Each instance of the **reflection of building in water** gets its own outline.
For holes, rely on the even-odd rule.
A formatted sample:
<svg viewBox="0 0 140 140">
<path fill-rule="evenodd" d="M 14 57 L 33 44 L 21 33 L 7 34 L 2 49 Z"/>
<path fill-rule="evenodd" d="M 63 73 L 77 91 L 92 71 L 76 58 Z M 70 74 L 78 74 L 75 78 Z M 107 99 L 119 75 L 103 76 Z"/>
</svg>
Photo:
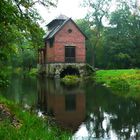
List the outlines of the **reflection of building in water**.
<svg viewBox="0 0 140 140">
<path fill-rule="evenodd" d="M 84 91 L 80 89 L 65 89 L 60 86 L 60 84 L 58 87 L 59 81 L 55 81 L 55 83 L 52 81 L 47 81 L 42 83 L 40 81 L 38 84 L 38 102 L 40 106 L 41 109 L 45 111 L 49 114 L 54 116 L 56 120 L 56 122 L 60 124 L 63 127 L 67 129 L 71 129 L 72 131 L 76 131 L 81 123 L 84 121 L 85 117 L 85 98 Z M 39 85 L 40 83 L 41 85 L 41 86 Z"/>
</svg>

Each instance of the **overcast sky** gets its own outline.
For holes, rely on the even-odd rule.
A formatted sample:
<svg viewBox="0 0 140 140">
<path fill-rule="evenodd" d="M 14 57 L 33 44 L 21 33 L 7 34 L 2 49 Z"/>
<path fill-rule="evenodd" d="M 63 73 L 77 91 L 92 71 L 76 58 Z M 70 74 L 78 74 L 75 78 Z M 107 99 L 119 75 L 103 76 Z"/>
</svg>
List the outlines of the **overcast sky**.
<svg viewBox="0 0 140 140">
<path fill-rule="evenodd" d="M 61 14 L 65 15 L 72 18 L 73 19 L 77 19 L 84 18 L 84 17 L 86 14 L 86 9 L 81 7 L 80 4 L 84 1 L 82 0 L 58 0 L 58 3 L 57 8 L 51 8 L 48 10 L 43 7 L 44 6 L 39 6 L 38 4 L 37 8 L 39 12 L 45 21 L 47 23 L 51 21 L 53 19 Z"/>
<path fill-rule="evenodd" d="M 85 17 L 87 12 L 86 8 L 84 8 L 81 6 L 80 5 L 82 4 L 83 0 L 58 0 L 57 8 L 50 8 L 49 10 L 43 7 L 44 6 L 37 5 L 38 12 L 39 12 L 44 20 L 44 21 L 45 22 L 41 23 L 41 26 L 43 27 L 52 20 L 56 17 L 60 15 L 61 14 L 68 16 L 66 17 L 71 17 L 73 19 L 78 19 L 83 18 Z M 115 7 L 116 7 L 115 2 L 115 0 L 112 0 L 112 5 L 110 10 L 113 11 L 114 11 Z M 137 4 L 140 5 L 140 0 L 137 0 Z"/>
</svg>

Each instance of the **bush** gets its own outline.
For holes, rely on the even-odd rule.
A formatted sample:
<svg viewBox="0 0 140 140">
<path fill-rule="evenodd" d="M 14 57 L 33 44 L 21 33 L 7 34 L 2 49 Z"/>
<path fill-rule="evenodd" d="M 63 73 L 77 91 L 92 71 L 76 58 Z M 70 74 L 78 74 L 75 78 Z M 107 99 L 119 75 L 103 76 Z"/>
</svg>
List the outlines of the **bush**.
<svg viewBox="0 0 140 140">
<path fill-rule="evenodd" d="M 87 75 L 90 75 L 94 73 L 95 71 L 93 67 L 91 65 L 87 64 L 86 65 L 85 69 L 86 68 Z"/>
<path fill-rule="evenodd" d="M 0 73 L 0 87 L 6 87 L 10 84 L 9 81 L 9 74 L 7 69 L 3 69 L 5 70 L 1 70 Z"/>
<path fill-rule="evenodd" d="M 129 90 L 129 88 L 130 86 L 126 80 L 119 78 L 117 79 L 112 79 L 109 84 L 109 85 L 112 89 L 119 90 Z"/>
<path fill-rule="evenodd" d="M 66 75 L 65 77 L 61 79 L 61 81 L 64 85 L 69 86 L 77 85 L 80 81 L 80 78 L 78 76 L 74 75 Z"/>
<path fill-rule="evenodd" d="M 36 76 L 38 73 L 38 69 L 36 68 L 32 68 L 28 74 L 30 76 Z"/>
</svg>

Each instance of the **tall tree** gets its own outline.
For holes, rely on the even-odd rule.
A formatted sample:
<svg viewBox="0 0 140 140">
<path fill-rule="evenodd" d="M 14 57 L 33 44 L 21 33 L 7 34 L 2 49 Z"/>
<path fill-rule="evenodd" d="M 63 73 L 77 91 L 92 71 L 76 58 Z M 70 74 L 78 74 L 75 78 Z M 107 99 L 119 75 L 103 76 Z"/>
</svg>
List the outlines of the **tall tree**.
<svg viewBox="0 0 140 140">
<path fill-rule="evenodd" d="M 18 47 L 21 47 L 22 51 L 24 49 L 22 44 L 23 44 L 25 40 L 32 44 L 31 46 L 34 46 L 34 48 L 38 48 L 38 47 L 42 46 L 42 38 L 44 33 L 43 29 L 39 26 L 38 22 L 41 18 L 35 7 L 36 4 L 40 4 L 48 8 L 51 6 L 56 6 L 57 2 L 57 0 L 52 1 L 50 0 L 36 0 L 38 1 L 32 0 L 0 0 L 0 9 L 1 7 L 0 14 L 0 81 L 4 81 L 2 80 L 5 74 L 5 70 L 2 70 L 6 68 L 6 63 L 9 59 L 11 54 L 13 54 L 17 52 Z"/>
<path fill-rule="evenodd" d="M 135 9 L 133 9 L 133 5 L 136 3 L 128 3 L 125 1 L 121 1 L 115 11 L 111 13 L 110 18 L 110 25 L 111 25 L 108 29 L 107 27 L 106 36 L 106 41 L 105 46 L 106 50 L 109 50 L 106 53 L 106 57 L 108 61 L 108 65 L 106 62 L 106 65 L 111 68 L 123 68 L 138 67 L 140 66 L 138 53 L 140 53 L 140 48 L 139 50 L 140 42 L 139 40 L 140 36 L 140 16 L 135 13 Z"/>
<path fill-rule="evenodd" d="M 84 5 L 89 11 L 85 19 L 87 23 L 86 24 L 89 30 L 85 30 L 90 32 L 90 38 L 87 42 L 89 51 L 87 51 L 87 56 L 91 56 L 90 59 L 91 59 L 90 64 L 95 65 L 95 67 L 104 68 L 122 68 L 139 67 L 140 65 L 139 57 L 140 49 L 140 40 L 139 42 L 140 34 L 140 5 L 138 5 L 138 1 L 136 0 L 116 0 L 114 6 L 115 10 L 111 12 L 110 8 L 115 0 L 85 0 Z M 109 23 L 105 25 L 105 20 L 106 18 L 108 22 Z"/>
<path fill-rule="evenodd" d="M 93 56 L 91 49 L 92 47 L 90 46 L 94 45 L 92 43 L 93 38 L 92 40 L 93 35 L 93 31 L 91 30 L 89 21 L 85 19 L 80 19 L 76 21 L 77 24 L 80 28 L 85 34 L 87 36 L 86 45 L 86 62 L 92 65 L 92 54 Z"/>
<path fill-rule="evenodd" d="M 108 13 L 110 6 L 110 1 L 112 0 L 85 0 L 83 4 L 83 6 L 87 7 L 89 10 L 87 15 L 86 18 L 89 22 L 93 32 L 92 41 L 93 41 L 92 45 L 90 49 L 92 53 L 91 58 L 91 64 L 96 66 L 97 65 L 99 64 L 95 64 L 97 61 L 97 55 L 96 57 L 98 47 L 100 47 L 102 43 L 103 37 L 104 28 L 103 24 L 103 20 L 108 17 Z"/>
</svg>

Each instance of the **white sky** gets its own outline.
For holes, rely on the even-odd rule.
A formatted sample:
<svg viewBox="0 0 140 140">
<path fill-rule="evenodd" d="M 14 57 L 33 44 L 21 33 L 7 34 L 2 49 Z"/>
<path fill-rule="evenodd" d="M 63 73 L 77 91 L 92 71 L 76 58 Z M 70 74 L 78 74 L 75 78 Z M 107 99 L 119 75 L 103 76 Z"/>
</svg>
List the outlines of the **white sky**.
<svg viewBox="0 0 140 140">
<path fill-rule="evenodd" d="M 41 25 L 43 27 L 45 27 L 45 25 L 55 18 L 61 14 L 66 15 L 66 16 L 71 18 L 74 19 L 78 19 L 83 18 L 85 17 L 88 10 L 89 9 L 84 8 L 81 6 L 79 5 L 83 3 L 83 0 L 58 0 L 57 8 L 50 8 L 49 10 L 40 5 L 37 5 L 36 7 L 38 10 L 40 14 L 44 20 L 43 24 L 42 22 Z M 110 11 L 113 11 L 114 10 L 116 6 L 115 1 L 117 0 L 112 0 L 112 5 L 110 9 Z M 137 0 L 137 4 L 140 5 L 140 0 Z M 104 22 L 106 22 L 105 20 Z"/>
<path fill-rule="evenodd" d="M 37 5 L 37 8 L 39 12 L 43 18 L 45 22 L 46 23 L 42 23 L 43 25 L 49 22 L 53 19 L 61 14 L 68 16 L 66 17 L 71 17 L 73 19 L 77 19 L 84 18 L 86 14 L 86 9 L 81 7 L 80 4 L 84 1 L 82 0 L 58 0 L 57 8 L 51 8 L 48 10 L 43 7 L 44 6 Z"/>
</svg>

